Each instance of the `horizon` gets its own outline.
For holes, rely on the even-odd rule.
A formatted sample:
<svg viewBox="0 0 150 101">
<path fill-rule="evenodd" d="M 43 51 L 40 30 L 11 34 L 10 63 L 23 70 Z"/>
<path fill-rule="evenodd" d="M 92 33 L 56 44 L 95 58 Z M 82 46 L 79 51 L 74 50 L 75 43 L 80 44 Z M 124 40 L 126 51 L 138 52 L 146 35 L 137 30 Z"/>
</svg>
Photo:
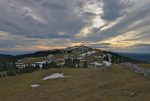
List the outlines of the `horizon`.
<svg viewBox="0 0 150 101">
<path fill-rule="evenodd" d="M 23 51 L 19 53 L 18 52 L 10 53 L 0 53 L 0 55 L 6 55 L 15 56 L 22 55 L 33 54 L 39 52 L 48 51 L 59 50 L 67 48 L 68 48 L 70 47 L 66 47 L 62 48 L 59 48 L 47 50 L 31 51 L 27 52 L 23 52 Z M 99 49 L 103 51 L 114 52 L 114 53 L 125 54 L 145 54 L 149 55 L 150 53 L 146 53 L 132 52 L 123 52 L 111 51 L 103 49 L 90 47 L 89 46 L 85 46 L 87 47 L 95 49 Z M 73 46 L 71 47 L 75 47 L 77 46 Z"/>
<path fill-rule="evenodd" d="M 40 0 L 1 0 L 0 5 L 0 54 L 6 54 L 15 55 L 33 53 L 39 51 L 64 48 L 73 46 L 82 45 L 99 48 L 114 52 L 129 53 L 141 53 L 150 54 L 150 28 L 150 12 L 150 0 L 139 1 L 141 0 L 79 0 Z"/>
</svg>

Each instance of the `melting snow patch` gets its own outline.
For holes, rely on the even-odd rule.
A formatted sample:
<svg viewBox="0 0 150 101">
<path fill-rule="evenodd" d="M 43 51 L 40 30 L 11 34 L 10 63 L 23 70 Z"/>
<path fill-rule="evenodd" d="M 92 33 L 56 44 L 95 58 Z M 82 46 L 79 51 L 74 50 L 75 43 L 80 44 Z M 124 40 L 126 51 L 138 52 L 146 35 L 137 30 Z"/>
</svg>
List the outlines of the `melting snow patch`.
<svg viewBox="0 0 150 101">
<path fill-rule="evenodd" d="M 30 86 L 33 88 L 39 87 L 41 85 L 35 84 L 31 84 Z"/>
<path fill-rule="evenodd" d="M 86 55 L 88 55 L 88 56 L 92 54 L 96 53 L 96 51 L 89 51 L 89 52 L 81 54 L 79 55 L 83 57 Z"/>
<path fill-rule="evenodd" d="M 54 73 L 50 75 L 43 78 L 42 80 L 54 79 L 58 78 L 69 77 L 71 76 L 64 76 L 64 74 L 62 73 Z"/>
<path fill-rule="evenodd" d="M 103 61 L 103 64 L 105 64 L 105 66 L 111 66 L 112 63 L 108 61 Z"/>
</svg>

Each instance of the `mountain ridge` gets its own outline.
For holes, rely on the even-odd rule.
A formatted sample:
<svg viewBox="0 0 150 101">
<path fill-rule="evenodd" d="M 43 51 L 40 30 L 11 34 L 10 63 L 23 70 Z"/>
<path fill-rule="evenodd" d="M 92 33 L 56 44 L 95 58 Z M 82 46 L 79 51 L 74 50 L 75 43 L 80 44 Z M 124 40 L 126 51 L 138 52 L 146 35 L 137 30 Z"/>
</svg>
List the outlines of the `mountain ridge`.
<svg viewBox="0 0 150 101">
<path fill-rule="evenodd" d="M 39 57 L 48 56 L 50 54 L 54 54 L 52 55 L 59 54 L 63 54 L 65 52 L 70 52 L 70 53 L 74 50 L 80 50 L 84 49 L 93 50 L 100 50 L 100 49 L 88 47 L 89 46 L 80 45 L 82 46 L 77 46 L 67 47 L 63 49 L 55 49 L 42 51 L 38 51 L 33 53 L 24 54 L 20 55 L 14 55 L 16 56 L 4 54 L 0 54 L 0 58 L 1 62 L 3 60 L 10 60 L 8 61 L 12 60 L 15 61 L 13 60 L 21 59 L 27 57 Z M 143 53 L 124 53 L 116 52 L 102 51 L 104 52 L 108 52 L 108 53 L 116 55 L 117 57 L 121 57 L 123 56 L 127 58 L 131 58 L 131 59 L 140 61 L 144 62 L 143 61 L 143 59 L 136 58 L 131 55 L 141 54 Z M 145 61 L 147 62 L 145 59 L 144 60 Z"/>
</svg>

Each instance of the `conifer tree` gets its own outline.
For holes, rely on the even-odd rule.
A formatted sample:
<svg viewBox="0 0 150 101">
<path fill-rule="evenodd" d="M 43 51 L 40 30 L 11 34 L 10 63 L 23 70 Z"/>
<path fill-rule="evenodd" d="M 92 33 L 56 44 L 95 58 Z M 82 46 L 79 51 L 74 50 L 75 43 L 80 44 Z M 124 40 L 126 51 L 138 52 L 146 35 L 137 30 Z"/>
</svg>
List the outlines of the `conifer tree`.
<svg viewBox="0 0 150 101">
<path fill-rule="evenodd" d="M 88 61 L 84 61 L 84 63 L 83 67 L 86 68 L 88 67 L 87 62 Z"/>
<path fill-rule="evenodd" d="M 17 72 L 16 68 L 16 64 L 14 63 L 11 65 L 10 65 L 9 69 L 8 67 L 7 75 L 12 76 L 16 75 L 16 70 Z"/>
</svg>

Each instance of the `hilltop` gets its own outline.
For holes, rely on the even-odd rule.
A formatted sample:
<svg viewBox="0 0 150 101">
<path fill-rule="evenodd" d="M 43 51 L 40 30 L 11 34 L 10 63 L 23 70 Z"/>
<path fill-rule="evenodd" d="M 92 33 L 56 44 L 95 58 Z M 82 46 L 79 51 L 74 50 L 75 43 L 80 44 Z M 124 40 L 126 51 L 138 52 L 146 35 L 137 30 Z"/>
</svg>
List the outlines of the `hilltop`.
<svg viewBox="0 0 150 101">
<path fill-rule="evenodd" d="M 103 51 L 99 49 L 95 49 L 85 46 L 73 46 L 75 47 L 70 47 L 63 49 L 57 50 L 53 50 L 38 52 L 31 54 L 22 55 L 16 56 L 7 56 L 1 55 L 7 59 L 12 58 L 12 61 L 6 61 L 6 63 L 1 62 L 0 83 L 0 101 L 18 101 L 22 100 L 33 101 L 67 101 L 111 101 L 140 101 L 144 99 L 144 101 L 149 101 L 150 97 L 149 91 L 150 85 L 149 76 L 150 78 L 150 73 L 149 64 L 143 64 L 143 62 L 130 58 L 121 55 L 113 52 Z M 137 65 L 131 63 L 142 63 Z M 46 79 L 50 77 L 50 79 Z"/>
<path fill-rule="evenodd" d="M 29 54 L 20 55 L 16 56 L 4 55 L 0 55 L 0 71 L 14 72 L 9 74 L 13 74 L 33 72 L 33 71 L 44 68 L 45 69 L 52 68 L 71 67 L 101 67 L 113 64 L 117 64 L 125 62 L 140 63 L 142 63 L 142 61 L 141 61 L 124 56 L 117 53 L 110 52 L 106 51 L 103 51 L 99 49 L 92 48 L 85 46 L 81 45 L 83 46 L 77 46 L 69 47 L 62 49 L 58 49 L 43 51 L 41 51 Z"/>
<path fill-rule="evenodd" d="M 34 53 L 26 54 L 18 55 L 14 56 L 12 55 L 0 54 L 0 58 L 1 60 L 6 59 L 6 61 L 16 61 L 14 60 L 30 57 L 34 57 L 32 58 L 41 57 L 45 57 L 49 55 L 50 54 L 54 55 L 59 54 L 67 53 L 71 53 L 75 51 L 76 51 L 80 52 L 83 48 L 84 51 L 84 49 L 91 50 L 98 50 L 106 53 L 106 52 L 114 55 L 118 57 L 119 59 L 120 57 L 129 58 L 127 59 L 133 62 L 143 62 L 140 60 L 135 59 L 137 58 L 131 58 L 130 55 L 126 55 L 118 53 L 111 52 L 105 51 L 103 51 L 99 49 L 93 48 L 91 48 L 87 46 L 81 45 L 82 46 L 77 46 L 69 47 L 62 49 L 55 49 L 43 51 L 39 51 Z"/>
</svg>

